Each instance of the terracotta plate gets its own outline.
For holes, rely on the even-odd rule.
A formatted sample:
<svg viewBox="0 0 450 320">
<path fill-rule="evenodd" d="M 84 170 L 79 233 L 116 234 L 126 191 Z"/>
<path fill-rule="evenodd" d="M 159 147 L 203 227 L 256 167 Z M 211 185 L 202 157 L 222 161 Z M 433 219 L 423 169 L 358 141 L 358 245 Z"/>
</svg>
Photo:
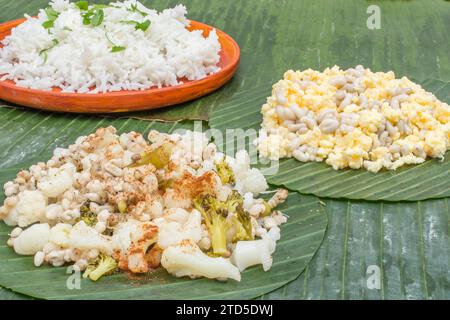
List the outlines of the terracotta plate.
<svg viewBox="0 0 450 320">
<path fill-rule="evenodd" d="M 176 86 L 150 89 L 141 91 L 124 91 L 101 94 L 62 93 L 57 87 L 51 91 L 38 90 L 19 87 L 12 81 L 0 81 L 0 99 L 17 104 L 39 109 L 63 112 L 94 113 L 112 113 L 145 110 L 165 107 L 196 99 L 218 89 L 231 79 L 237 69 L 240 58 L 240 49 L 236 42 L 224 32 L 216 30 L 222 47 L 220 54 L 220 71 L 203 79 L 194 81 L 187 81 L 183 84 Z M 0 41 L 11 33 L 11 29 L 25 21 L 25 18 L 0 24 Z M 190 30 L 196 29 L 203 30 L 203 34 L 207 36 L 213 27 L 191 20 Z"/>
</svg>

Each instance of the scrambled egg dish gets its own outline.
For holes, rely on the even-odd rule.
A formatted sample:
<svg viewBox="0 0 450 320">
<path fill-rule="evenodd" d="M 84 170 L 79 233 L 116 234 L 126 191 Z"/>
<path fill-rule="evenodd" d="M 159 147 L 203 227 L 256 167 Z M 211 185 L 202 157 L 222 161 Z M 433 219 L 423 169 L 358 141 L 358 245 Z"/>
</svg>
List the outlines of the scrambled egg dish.
<svg viewBox="0 0 450 320">
<path fill-rule="evenodd" d="M 336 170 L 348 167 L 354 169 L 364 168 L 372 172 L 377 172 L 383 168 L 394 170 L 406 164 L 418 164 L 424 162 L 427 157 L 443 159 L 445 153 L 450 147 L 450 105 L 439 101 L 436 97 L 405 77 L 396 80 L 394 72 L 373 72 L 360 66 L 343 71 L 336 66 L 320 72 L 309 69 L 302 72 L 290 70 L 286 72 L 283 79 L 274 85 L 272 95 L 262 107 L 263 121 L 260 135 L 256 142 L 259 152 L 265 157 L 274 160 L 287 157 L 293 157 L 302 162 L 316 161 L 320 162 L 324 161 Z"/>
</svg>

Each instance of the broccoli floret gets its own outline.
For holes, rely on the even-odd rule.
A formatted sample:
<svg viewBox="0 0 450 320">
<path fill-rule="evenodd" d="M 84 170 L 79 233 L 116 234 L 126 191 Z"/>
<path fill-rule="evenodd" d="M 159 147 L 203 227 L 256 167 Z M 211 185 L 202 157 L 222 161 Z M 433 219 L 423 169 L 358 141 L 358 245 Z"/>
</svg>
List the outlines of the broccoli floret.
<svg viewBox="0 0 450 320">
<path fill-rule="evenodd" d="M 211 218 L 209 225 L 207 224 L 211 234 L 211 242 L 214 254 L 224 256 L 228 256 L 231 254 L 227 248 L 227 237 L 228 227 L 227 222 L 225 217 L 219 214 L 213 214 L 209 217 Z"/>
<path fill-rule="evenodd" d="M 228 196 L 227 200 L 228 208 L 233 211 L 235 211 L 238 207 L 239 206 L 243 206 L 243 199 L 241 195 L 236 191 L 232 191 L 230 195 Z"/>
<path fill-rule="evenodd" d="M 195 208 L 200 211 L 207 227 L 210 235 L 213 255 L 229 256 L 230 252 L 227 248 L 227 236 L 230 230 L 234 232 L 233 243 L 242 240 L 253 240 L 251 219 L 248 213 L 243 209 L 243 199 L 238 192 L 233 191 L 226 201 L 220 201 L 210 195 L 205 195 L 194 201 Z"/>
<path fill-rule="evenodd" d="M 238 207 L 243 205 L 243 199 L 240 194 L 236 191 L 233 191 L 228 197 L 226 201 L 224 202 L 218 200 L 209 195 L 204 197 L 204 201 L 205 205 L 214 210 L 225 216 L 227 216 L 229 212 L 236 212 L 236 211 Z"/>
<path fill-rule="evenodd" d="M 117 263 L 112 257 L 105 255 L 101 255 L 94 263 L 89 265 L 82 276 L 85 278 L 89 277 L 92 281 L 96 281 L 98 280 L 103 276 L 112 273 L 117 267 Z"/>
<path fill-rule="evenodd" d="M 137 167 L 150 164 L 154 165 L 157 169 L 161 169 L 168 165 L 174 148 L 173 144 L 168 142 L 169 143 L 165 143 L 149 152 L 144 152 L 139 160 L 132 165 L 132 167 Z"/>
<path fill-rule="evenodd" d="M 234 184 L 235 182 L 235 177 L 233 172 L 229 165 L 223 160 L 215 164 L 217 173 L 219 176 L 223 184 L 229 184 L 227 183 Z"/>
<path fill-rule="evenodd" d="M 236 213 L 231 220 L 232 225 L 235 229 L 233 239 L 233 243 L 240 241 L 245 241 L 254 239 L 252 231 L 253 229 L 251 221 L 250 215 L 244 210 L 242 205 L 237 207 Z"/>
<path fill-rule="evenodd" d="M 90 201 L 86 202 L 80 207 L 80 216 L 77 221 L 84 221 L 88 226 L 93 227 L 97 224 L 98 220 L 97 219 L 97 215 L 90 210 Z"/>
<path fill-rule="evenodd" d="M 223 211 L 220 207 L 217 200 L 208 195 L 207 195 L 198 199 L 194 200 L 194 207 L 201 213 L 207 227 L 210 235 L 213 254 L 223 256 L 228 256 L 231 254 L 227 248 L 227 237 L 228 227 L 226 211 Z"/>
</svg>

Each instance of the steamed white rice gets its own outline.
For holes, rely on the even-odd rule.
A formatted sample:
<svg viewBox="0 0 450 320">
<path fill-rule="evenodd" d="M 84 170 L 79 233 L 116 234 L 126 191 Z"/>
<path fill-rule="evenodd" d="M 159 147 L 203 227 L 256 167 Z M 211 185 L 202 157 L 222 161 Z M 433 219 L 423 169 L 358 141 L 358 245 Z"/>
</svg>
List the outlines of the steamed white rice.
<svg viewBox="0 0 450 320">
<path fill-rule="evenodd" d="M 205 38 L 200 30 L 188 31 L 189 21 L 186 17 L 187 11 L 183 4 L 160 12 L 150 10 L 137 1 L 128 1 L 112 3 L 113 7 L 104 8 L 104 21 L 98 26 L 84 25 L 80 9 L 68 0 L 52 0 L 49 5 L 59 14 L 53 28 L 45 29 L 42 24 L 49 19 L 43 8 L 35 18 L 26 15 L 27 21 L 12 30 L 12 34 L 2 41 L 3 46 L 0 50 L 0 70 L 1 80 L 11 79 L 19 86 L 35 89 L 50 90 L 54 87 L 59 87 L 64 92 L 93 93 L 126 90 L 142 90 L 152 87 L 173 86 L 181 83 L 180 79 L 198 80 L 218 71 L 219 53 L 221 49 L 215 29 Z M 146 31 L 136 30 L 135 25 L 123 21 L 134 21 L 143 22 L 150 19 L 151 25 Z M 119 52 L 111 52 L 113 46 L 119 46 L 124 49 Z M 129 10 L 135 5 L 139 10 Z"/>
</svg>

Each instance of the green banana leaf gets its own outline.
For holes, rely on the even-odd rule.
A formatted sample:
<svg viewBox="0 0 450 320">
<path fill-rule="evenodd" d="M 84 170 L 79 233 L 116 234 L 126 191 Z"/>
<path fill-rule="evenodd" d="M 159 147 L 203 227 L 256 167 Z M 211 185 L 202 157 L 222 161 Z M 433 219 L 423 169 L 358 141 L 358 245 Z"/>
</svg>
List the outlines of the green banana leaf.
<svg viewBox="0 0 450 320">
<path fill-rule="evenodd" d="M 428 160 L 422 164 L 403 167 L 395 171 L 389 171 L 385 170 L 375 174 L 364 170 L 344 170 L 336 171 L 324 163 L 302 163 L 294 159 L 285 159 L 280 161 L 279 170 L 275 175 L 268 176 L 268 181 L 273 184 L 282 186 L 306 194 L 311 194 L 321 197 L 373 200 L 400 201 L 411 201 L 437 198 L 450 197 L 450 152 L 447 153 L 443 161 L 438 159 Z M 216 109 L 213 113 L 209 123 L 211 128 L 220 130 L 224 132 L 233 128 L 246 130 L 253 129 L 255 133 L 259 130 L 262 117 L 259 111 L 267 96 L 271 94 L 271 90 L 263 91 L 264 86 L 245 92 L 239 102 L 222 105 L 220 109 Z M 425 88 L 432 91 L 445 102 L 450 103 L 450 82 L 433 79 L 429 79 L 420 82 Z M 226 141 L 225 150 L 236 142 L 232 140 Z M 251 148 L 253 154 L 257 151 Z"/>
<path fill-rule="evenodd" d="M 375 70 L 394 70 L 398 76 L 406 75 L 414 79 L 431 79 L 435 83 L 450 83 L 450 45 L 447 32 L 450 19 L 450 3 L 440 0 L 382 1 L 346 0 L 287 0 L 282 2 L 270 0 L 225 1 L 213 0 L 207 2 L 199 0 L 157 0 L 142 2 L 160 9 L 182 3 L 188 7 L 189 17 L 219 27 L 236 39 L 241 47 L 242 52 L 240 68 L 232 81 L 222 90 L 207 97 L 216 111 L 228 105 L 239 105 L 230 117 L 246 117 L 250 105 L 260 108 L 269 94 L 271 85 L 280 79 L 287 69 L 323 69 L 336 63 L 345 69 L 360 63 Z M 369 202 L 349 202 L 342 200 L 325 200 L 330 221 L 325 242 L 302 276 L 283 289 L 265 297 L 297 299 L 340 298 L 449 298 L 449 274 L 444 272 L 449 265 L 448 254 L 448 211 L 441 199 L 420 202 L 420 214 L 412 208 L 419 203 L 383 203 L 383 215 L 390 218 L 381 224 L 381 214 L 377 208 L 380 204 Z M 46 0 L 0 0 L 0 22 L 20 17 L 25 12 L 32 13 L 46 5 Z M 383 273 L 383 291 L 364 288 L 366 266 L 385 261 Z M 382 24 L 380 30 L 369 30 L 366 26 L 368 5 L 379 5 L 381 12 Z M 448 101 L 449 84 L 443 86 L 429 87 L 439 98 Z M 176 113 L 193 108 L 204 99 L 169 110 L 175 114 L 170 120 L 176 119 Z M 447 218 L 440 217 L 424 207 L 433 202 L 447 214 Z M 425 240 L 423 249 L 418 248 L 421 242 L 417 241 L 419 226 L 424 230 L 435 230 L 435 233 L 422 233 Z M 380 237 L 388 229 L 396 237 L 389 247 Z M 258 125 L 260 120 L 258 111 L 253 118 L 246 118 L 248 127 Z M 362 250 L 358 240 L 362 235 L 367 251 Z M 244 94 L 252 90 L 260 91 L 260 95 Z M 15 167 L 13 159 L 5 169 Z M 21 161 L 34 155 L 30 151 Z M 431 279 L 423 286 L 423 279 Z M 347 206 L 352 208 L 347 216 Z M 444 270 L 439 275 L 435 270 Z M 427 88 L 427 80 L 422 83 Z M 388 207 L 393 209 L 386 213 Z"/>
<path fill-rule="evenodd" d="M 302 196 L 297 193 L 293 193 L 284 206 L 280 208 L 290 217 L 288 221 L 282 228 L 282 238 L 277 244 L 277 249 L 273 257 L 274 262 L 270 271 L 264 272 L 261 267 L 253 267 L 243 272 L 241 282 L 230 281 L 220 282 L 208 279 L 191 280 L 186 278 L 178 279 L 168 274 L 161 269 L 147 275 L 141 276 L 119 273 L 103 278 L 95 283 L 71 272 L 65 267 L 56 268 L 50 267 L 34 268 L 32 257 L 22 257 L 15 254 L 12 249 L 5 246 L 10 228 L 0 222 L 0 281 L 0 285 L 13 290 L 36 298 L 49 299 L 200 299 L 252 299 L 274 290 L 297 278 L 307 265 L 322 242 L 327 224 L 327 217 L 323 208 L 316 197 Z"/>
<path fill-rule="evenodd" d="M 289 68 L 300 69 L 312 68 L 320 69 L 337 64 L 343 67 L 351 67 L 359 63 L 377 70 L 393 70 L 399 75 L 406 75 L 418 79 L 434 78 L 450 81 L 450 45 L 445 31 L 449 28 L 450 4 L 442 0 L 382 1 L 346 0 L 318 0 L 313 3 L 308 0 L 286 0 L 281 5 L 278 1 L 268 0 L 224 1 L 212 0 L 207 2 L 199 0 L 143 0 L 143 4 L 160 10 L 181 3 L 187 6 L 189 18 L 207 23 L 223 30 L 232 36 L 239 44 L 242 52 L 240 68 L 232 81 L 224 88 L 203 99 L 172 108 L 134 114 L 130 115 L 142 119 L 157 119 L 171 121 L 186 119 L 197 119 L 206 120 L 213 108 L 221 108 L 222 103 L 227 103 L 237 91 L 250 89 L 255 86 L 264 85 L 270 87 L 273 82 L 281 78 L 283 73 Z M 35 14 L 39 8 L 47 7 L 48 0 L 0 0 L 0 22 L 6 21 L 22 17 L 24 13 Z M 366 23 L 370 15 L 366 12 L 370 5 L 378 5 L 381 13 L 381 29 L 369 30 Z M 107 4 L 110 0 L 98 0 L 90 2 Z"/>
<path fill-rule="evenodd" d="M 193 281 L 186 279 L 176 279 L 161 270 L 144 277 L 132 276 L 123 273 L 107 277 L 96 283 L 82 279 L 80 290 L 68 290 L 65 284 L 70 275 L 66 275 L 66 268 L 53 268 L 49 267 L 37 268 L 33 266 L 32 257 L 20 257 L 5 245 L 11 228 L 0 223 L 0 286 L 37 298 L 54 299 L 176 299 L 229 299 L 236 298 L 247 299 L 254 298 L 271 291 L 297 278 L 309 262 L 323 240 L 327 224 L 327 216 L 317 197 L 300 195 L 294 192 L 281 209 L 290 216 L 289 222 L 282 227 L 282 236 L 275 254 L 273 267 L 267 274 L 260 268 L 252 268 L 244 272 L 241 283 L 231 281 L 223 283 L 205 279 Z M 58 146 L 65 147 L 74 142 L 78 136 L 88 134 L 101 126 L 113 125 L 121 132 L 135 131 L 144 132 L 154 129 L 169 132 L 179 129 L 192 129 L 192 123 L 166 123 L 142 121 L 131 119 L 113 119 L 79 116 L 75 118 L 70 115 L 44 113 L 22 110 L 0 108 L 0 144 L 3 148 L 0 152 L 0 185 L 13 178 L 18 171 L 40 161 L 44 161 L 50 158 L 53 150 Z M 0 200 L 3 201 L 3 193 Z"/>
<path fill-rule="evenodd" d="M 0 301 L 5 300 L 28 300 L 32 298 L 30 297 L 25 295 L 19 294 L 10 290 L 0 287 Z"/>
<path fill-rule="evenodd" d="M 325 241 L 304 273 L 295 281 L 263 297 L 265 299 L 432 299 L 450 299 L 450 244 L 449 240 L 450 206 L 450 199 L 440 199 L 411 203 L 375 203 L 357 201 L 329 200 L 325 201 L 329 222 Z M 373 283 L 378 277 L 379 286 Z"/>
<path fill-rule="evenodd" d="M 205 110 L 209 107 L 197 107 L 193 105 L 190 105 L 181 110 L 179 104 L 178 106 L 161 109 L 157 109 L 152 111 L 134 112 L 115 114 L 92 114 L 99 117 L 103 117 L 115 119 L 120 118 L 124 119 L 133 118 L 139 120 L 153 121 L 168 122 L 175 122 L 183 120 L 191 120 L 208 121 L 209 110 Z M 5 108 L 17 109 L 22 110 L 27 109 L 27 107 L 22 106 L 5 101 L 0 100 L 0 107 Z"/>
</svg>

